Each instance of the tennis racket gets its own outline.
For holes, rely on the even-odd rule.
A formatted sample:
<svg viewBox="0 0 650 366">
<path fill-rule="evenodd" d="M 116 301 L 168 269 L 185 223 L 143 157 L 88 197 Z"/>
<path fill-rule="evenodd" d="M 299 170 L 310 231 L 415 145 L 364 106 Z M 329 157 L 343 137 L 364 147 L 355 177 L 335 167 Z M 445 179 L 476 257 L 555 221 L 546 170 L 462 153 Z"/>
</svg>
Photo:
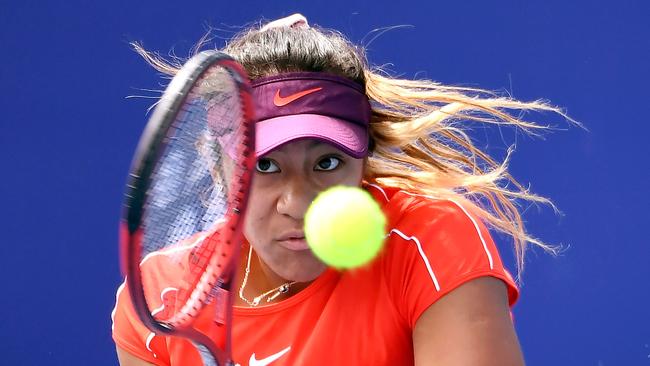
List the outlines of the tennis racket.
<svg viewBox="0 0 650 366">
<path fill-rule="evenodd" d="M 123 271 L 134 308 L 143 324 L 153 333 L 184 337 L 194 342 L 205 365 L 232 366 L 230 329 L 232 316 L 232 293 L 230 285 L 237 267 L 242 233 L 242 224 L 255 160 L 253 111 L 247 77 L 239 64 L 222 52 L 204 51 L 189 59 L 169 84 L 147 124 L 136 149 L 125 194 L 121 231 L 121 258 Z M 218 313 L 214 323 L 225 330 L 224 343 L 218 346 L 205 334 L 192 326 L 209 302 L 214 302 Z"/>
</svg>

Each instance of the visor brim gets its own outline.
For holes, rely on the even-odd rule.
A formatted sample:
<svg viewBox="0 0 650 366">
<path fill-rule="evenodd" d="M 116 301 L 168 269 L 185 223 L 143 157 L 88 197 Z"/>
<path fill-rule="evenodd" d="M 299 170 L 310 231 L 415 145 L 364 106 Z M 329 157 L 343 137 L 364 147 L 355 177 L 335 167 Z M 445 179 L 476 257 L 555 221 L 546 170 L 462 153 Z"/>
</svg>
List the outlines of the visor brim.
<svg viewBox="0 0 650 366">
<path fill-rule="evenodd" d="M 273 118 L 256 123 L 256 155 L 260 157 L 289 142 L 301 139 L 316 139 L 333 145 L 354 158 L 362 158 L 368 156 L 368 132 L 366 128 L 357 124 L 344 120 L 317 114 L 300 114 L 296 115 L 289 115 Z"/>
</svg>

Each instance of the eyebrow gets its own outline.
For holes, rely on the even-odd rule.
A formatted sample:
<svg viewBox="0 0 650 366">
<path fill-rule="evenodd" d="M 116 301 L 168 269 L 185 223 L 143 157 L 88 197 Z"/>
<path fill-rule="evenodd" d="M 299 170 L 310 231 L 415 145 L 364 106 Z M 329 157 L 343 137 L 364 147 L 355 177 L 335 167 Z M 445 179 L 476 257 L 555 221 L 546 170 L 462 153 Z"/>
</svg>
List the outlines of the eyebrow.
<svg viewBox="0 0 650 366">
<path fill-rule="evenodd" d="M 307 147 L 307 150 L 312 150 L 317 147 L 323 145 L 328 145 L 327 143 L 317 140 L 312 139 Z"/>
</svg>

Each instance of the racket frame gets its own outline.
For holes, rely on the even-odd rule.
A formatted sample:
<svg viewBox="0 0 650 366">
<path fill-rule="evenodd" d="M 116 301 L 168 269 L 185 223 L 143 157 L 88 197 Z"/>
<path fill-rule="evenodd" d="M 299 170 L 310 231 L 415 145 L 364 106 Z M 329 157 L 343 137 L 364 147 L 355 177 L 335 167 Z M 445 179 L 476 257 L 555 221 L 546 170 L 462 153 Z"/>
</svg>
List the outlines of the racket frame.
<svg viewBox="0 0 650 366">
<path fill-rule="evenodd" d="M 151 314 L 144 292 L 140 267 L 143 233 L 141 227 L 150 180 L 157 162 L 167 145 L 165 140 L 192 88 L 207 70 L 216 65 L 226 69 L 237 86 L 242 108 L 242 123 L 248 124 L 244 137 L 248 146 L 242 153 L 245 167 L 241 179 L 241 190 L 235 192 L 226 216 L 236 215 L 238 222 L 234 227 L 230 240 L 237 243 L 242 236 L 242 223 L 252 179 L 252 170 L 255 162 L 254 145 L 255 140 L 252 101 L 248 79 L 242 67 L 230 57 L 222 52 L 212 50 L 201 52 L 191 58 L 186 63 L 173 78 L 157 105 L 142 134 L 132 161 L 124 202 L 121 230 L 121 265 L 126 281 L 133 306 L 142 323 L 151 331 L 167 335 L 184 337 L 193 341 L 201 353 L 206 354 L 215 360 L 217 365 L 233 365 L 230 358 L 232 343 L 230 329 L 227 329 L 224 350 L 219 349 L 209 337 L 190 326 L 182 327 L 172 327 L 168 324 L 157 321 Z M 240 246 L 235 243 L 229 263 L 217 277 L 229 279 L 223 288 L 228 291 L 225 321 L 229 328 L 232 321 L 232 298 L 229 286 L 234 277 Z M 215 252 L 213 256 L 220 255 Z"/>
</svg>

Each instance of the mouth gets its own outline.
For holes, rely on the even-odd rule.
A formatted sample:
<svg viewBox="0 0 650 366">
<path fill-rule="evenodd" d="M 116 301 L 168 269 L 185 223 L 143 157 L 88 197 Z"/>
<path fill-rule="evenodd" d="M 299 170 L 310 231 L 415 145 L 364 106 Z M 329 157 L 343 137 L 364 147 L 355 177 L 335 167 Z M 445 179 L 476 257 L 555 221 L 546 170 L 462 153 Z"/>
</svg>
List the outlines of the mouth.
<svg viewBox="0 0 650 366">
<path fill-rule="evenodd" d="M 302 231 L 293 231 L 284 234 L 277 239 L 276 238 L 277 243 L 287 249 L 294 251 L 301 251 L 309 249 L 306 239 Z"/>
</svg>

